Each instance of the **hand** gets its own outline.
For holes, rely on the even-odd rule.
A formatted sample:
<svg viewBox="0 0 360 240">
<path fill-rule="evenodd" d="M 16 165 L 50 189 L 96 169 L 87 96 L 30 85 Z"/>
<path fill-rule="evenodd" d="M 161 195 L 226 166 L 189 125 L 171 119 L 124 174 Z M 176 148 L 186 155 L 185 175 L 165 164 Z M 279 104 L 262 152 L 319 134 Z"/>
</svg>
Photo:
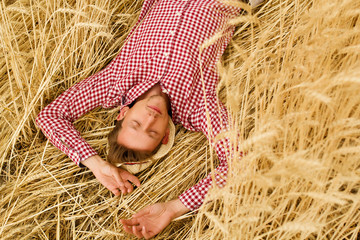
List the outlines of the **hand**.
<svg viewBox="0 0 360 240">
<path fill-rule="evenodd" d="M 120 191 L 124 194 L 130 193 L 133 191 L 133 187 L 130 182 L 134 183 L 138 187 L 140 187 L 140 182 L 137 177 L 131 174 L 125 170 L 117 167 L 112 164 L 102 160 L 100 156 L 95 155 L 81 162 L 90 169 L 93 173 L 99 182 L 102 184 L 114 194 L 119 197 Z"/>
<path fill-rule="evenodd" d="M 137 213 L 132 216 L 132 218 L 127 220 L 123 219 L 120 220 L 123 225 L 124 230 L 128 233 L 136 236 L 139 238 L 143 238 L 148 239 L 154 236 L 160 232 L 175 218 L 189 211 L 180 201 L 181 200 L 176 199 L 165 203 L 158 203 L 148 206 L 141 210 Z"/>
</svg>

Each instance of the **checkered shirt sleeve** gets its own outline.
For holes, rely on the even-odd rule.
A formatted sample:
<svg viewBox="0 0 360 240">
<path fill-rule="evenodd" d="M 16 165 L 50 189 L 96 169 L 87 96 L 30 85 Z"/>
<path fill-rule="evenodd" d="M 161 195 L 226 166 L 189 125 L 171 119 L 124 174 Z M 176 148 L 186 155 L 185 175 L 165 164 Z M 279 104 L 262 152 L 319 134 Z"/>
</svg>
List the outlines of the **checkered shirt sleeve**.
<svg viewBox="0 0 360 240">
<path fill-rule="evenodd" d="M 113 78 L 111 72 L 112 64 L 105 68 L 105 69 L 73 86 L 67 90 L 41 111 L 36 120 L 37 125 L 40 127 L 44 134 L 50 141 L 54 145 L 66 154 L 79 166 L 80 162 L 98 153 L 81 137 L 79 132 L 74 127 L 73 122 L 81 116 L 94 108 L 102 105 L 105 101 L 109 90 L 111 89 L 113 81 L 110 80 Z"/>
<path fill-rule="evenodd" d="M 179 198 L 184 205 L 191 210 L 196 210 L 202 205 L 205 197 L 208 192 L 209 188 L 211 188 L 213 184 L 213 178 L 218 187 L 222 188 L 226 183 L 228 168 L 227 159 L 229 159 L 230 150 L 230 142 L 228 138 L 219 139 L 216 143 L 214 140 L 219 133 L 227 130 L 228 126 L 228 119 L 227 112 L 224 106 L 218 102 L 216 97 L 208 97 L 207 102 L 201 101 L 202 104 L 198 104 L 196 112 L 191 116 L 193 126 L 202 131 L 206 135 L 217 154 L 220 163 L 217 167 L 214 172 L 208 174 L 208 176 L 189 189 L 179 196 Z"/>
</svg>

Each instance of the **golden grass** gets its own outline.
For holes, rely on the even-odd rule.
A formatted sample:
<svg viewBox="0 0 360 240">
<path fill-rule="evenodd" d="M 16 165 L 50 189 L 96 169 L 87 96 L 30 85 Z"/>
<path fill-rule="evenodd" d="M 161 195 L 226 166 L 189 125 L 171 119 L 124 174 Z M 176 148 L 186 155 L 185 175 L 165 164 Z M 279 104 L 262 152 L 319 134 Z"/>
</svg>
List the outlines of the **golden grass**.
<svg viewBox="0 0 360 240">
<path fill-rule="evenodd" d="M 348 0 L 273 0 L 267 2 L 248 14 L 232 21 L 237 27 L 233 40 L 227 50 L 219 69 L 222 77 L 218 89 L 233 118 L 232 129 L 227 135 L 234 141 L 240 141 L 241 150 L 247 153 L 240 161 L 236 160 L 239 153 L 234 151 L 227 184 L 223 189 L 213 188 L 198 213 L 190 213 L 174 221 L 155 239 L 357 239 L 360 231 L 360 93 L 360 2 Z M 34 120 L 39 111 L 68 87 L 103 68 L 118 52 L 128 32 L 137 20 L 142 1 L 91 1 L 9 0 L 0 2 L 0 112 L 1 120 L 0 133 L 1 172 L 0 179 L 0 239 L 129 239 L 121 229 L 120 218 L 127 217 L 145 205 L 174 198 L 207 174 L 213 160 L 206 138 L 200 133 L 191 133 L 178 126 L 176 143 L 168 157 L 139 175 L 143 186 L 128 196 L 115 197 L 97 182 L 89 171 L 78 168 L 63 154 L 49 143 L 35 126 Z M 105 157 L 106 137 L 117 110 L 97 109 L 74 123 L 89 142 Z"/>
</svg>

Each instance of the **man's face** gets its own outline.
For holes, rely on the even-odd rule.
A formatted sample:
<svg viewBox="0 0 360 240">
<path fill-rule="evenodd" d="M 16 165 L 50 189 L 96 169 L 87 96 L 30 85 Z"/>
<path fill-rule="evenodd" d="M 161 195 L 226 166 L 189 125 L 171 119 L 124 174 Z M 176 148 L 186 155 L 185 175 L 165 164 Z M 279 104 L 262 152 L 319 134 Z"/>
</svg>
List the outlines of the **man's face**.
<svg viewBox="0 0 360 240">
<path fill-rule="evenodd" d="M 123 119 L 122 128 L 118 134 L 117 143 L 126 147 L 137 151 L 151 153 L 163 140 L 165 135 L 168 134 L 168 126 L 169 116 L 168 114 L 166 98 L 161 94 L 148 94 L 144 97 L 140 98 L 132 108 L 124 107 L 119 115 L 118 120 Z"/>
</svg>

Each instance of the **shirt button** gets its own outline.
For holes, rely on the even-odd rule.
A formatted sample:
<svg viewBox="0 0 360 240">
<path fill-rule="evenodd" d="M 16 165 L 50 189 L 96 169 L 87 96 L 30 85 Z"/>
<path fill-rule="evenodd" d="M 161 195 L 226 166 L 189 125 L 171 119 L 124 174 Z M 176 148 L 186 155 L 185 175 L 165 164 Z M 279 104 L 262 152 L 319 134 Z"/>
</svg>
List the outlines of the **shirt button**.
<svg viewBox="0 0 360 240">
<path fill-rule="evenodd" d="M 177 16 L 181 16 L 181 12 L 177 12 L 176 15 Z"/>
<path fill-rule="evenodd" d="M 174 36 L 175 35 L 175 31 L 170 31 L 170 35 Z"/>
<path fill-rule="evenodd" d="M 166 94 L 168 94 L 168 91 L 165 89 L 163 89 L 162 92 Z"/>
<path fill-rule="evenodd" d="M 164 53 L 164 56 L 167 57 L 171 54 L 169 53 Z"/>
<path fill-rule="evenodd" d="M 162 75 L 160 75 L 159 74 L 158 79 L 161 79 Z"/>
</svg>

